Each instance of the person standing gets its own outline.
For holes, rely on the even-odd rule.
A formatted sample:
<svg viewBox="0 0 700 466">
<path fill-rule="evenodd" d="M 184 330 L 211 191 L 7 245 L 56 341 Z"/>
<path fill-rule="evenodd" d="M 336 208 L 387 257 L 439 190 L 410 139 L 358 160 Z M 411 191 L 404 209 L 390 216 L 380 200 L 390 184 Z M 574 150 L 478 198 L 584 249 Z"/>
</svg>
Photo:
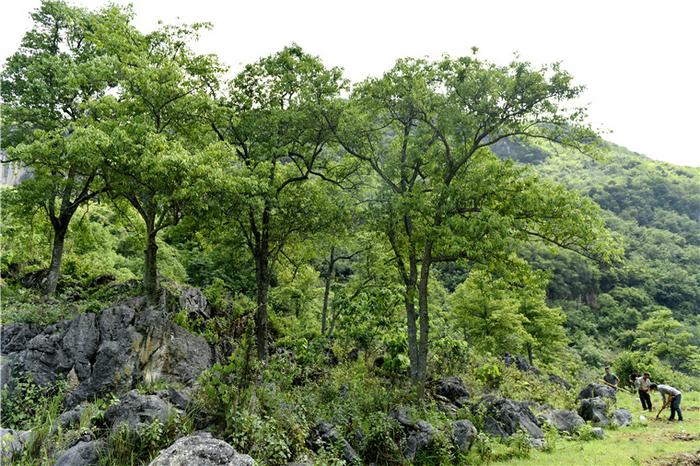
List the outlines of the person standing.
<svg viewBox="0 0 700 466">
<path fill-rule="evenodd" d="M 617 390 L 618 389 L 619 379 L 616 375 L 611 372 L 610 367 L 605 367 L 605 375 L 603 376 L 603 380 L 609 385 L 616 389 Z"/>
<path fill-rule="evenodd" d="M 650 373 L 644 373 L 642 377 L 637 377 L 634 382 L 637 389 L 638 393 L 643 409 L 651 412 L 653 408 L 649 391 L 652 383 L 650 379 Z"/>
<path fill-rule="evenodd" d="M 667 396 L 671 411 L 669 420 L 674 422 L 676 413 L 678 416 L 678 421 L 683 421 L 683 419 L 680 405 L 682 396 L 681 392 L 677 389 L 669 385 L 659 384 L 659 385 L 651 383 L 650 388 L 651 391 L 657 390 L 661 395 L 665 406 L 667 402 Z"/>
</svg>

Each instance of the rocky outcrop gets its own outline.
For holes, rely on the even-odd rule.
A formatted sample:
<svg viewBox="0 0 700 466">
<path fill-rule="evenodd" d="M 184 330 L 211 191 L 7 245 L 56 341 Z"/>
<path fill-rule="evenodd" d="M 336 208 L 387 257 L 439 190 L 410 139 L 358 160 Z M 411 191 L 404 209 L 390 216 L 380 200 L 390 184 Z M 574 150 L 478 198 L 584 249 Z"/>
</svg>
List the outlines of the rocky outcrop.
<svg viewBox="0 0 700 466">
<path fill-rule="evenodd" d="M 109 392 L 123 393 L 133 388 L 140 382 L 157 381 L 189 383 L 212 364 L 211 349 L 205 340 L 174 324 L 163 307 L 147 307 L 143 298 L 134 298 L 103 310 L 99 316 L 92 313 L 83 314 L 74 319 L 42 328 L 24 324 L 9 324 L 2 328 L 2 353 L 12 361 L 11 372 L 28 373 L 37 384 L 49 384 L 69 374 L 76 380 L 66 400 L 68 406 L 73 406 L 81 401 Z M 201 299 L 190 292 L 183 301 L 189 306 L 202 305 Z"/>
<path fill-rule="evenodd" d="M 132 390 L 116 404 L 107 409 L 104 416 L 108 424 L 112 426 L 112 431 L 118 431 L 122 425 L 126 425 L 130 430 L 137 431 L 157 420 L 163 424 L 167 423 L 169 417 L 172 411 L 171 405 L 155 395 L 142 395 L 136 390 Z"/>
<path fill-rule="evenodd" d="M 225 442 L 214 438 L 208 433 L 198 433 L 190 436 L 181 438 L 168 448 L 162 451 L 159 455 L 149 466 L 252 466 L 256 463 L 250 456 L 237 453 L 232 446 Z"/>
<path fill-rule="evenodd" d="M 520 431 L 524 431 L 531 439 L 540 439 L 544 438 L 544 433 L 540 428 L 537 419 L 526 403 L 514 401 L 509 399 L 492 397 L 485 397 L 478 404 L 474 406 L 475 410 L 483 409 L 485 413 L 484 424 L 484 431 L 489 434 L 496 437 L 505 438 L 509 437 Z"/>
<path fill-rule="evenodd" d="M 452 423 L 452 442 L 459 451 L 463 453 L 467 452 L 471 447 L 478 433 L 476 428 L 469 420 L 459 420 Z"/>
<path fill-rule="evenodd" d="M 334 426 L 325 422 L 320 422 L 310 431 L 307 442 L 312 449 L 317 450 L 322 446 L 340 446 L 342 449 L 342 456 L 346 463 L 352 465 L 357 465 L 361 464 L 361 459 L 352 447 L 337 431 Z"/>
<path fill-rule="evenodd" d="M 624 408 L 620 408 L 612 413 L 611 420 L 617 425 L 621 427 L 627 426 L 631 424 L 632 420 L 632 416 L 631 412 Z"/>
<path fill-rule="evenodd" d="M 552 410 L 543 412 L 538 416 L 545 422 L 546 422 L 555 428 L 560 432 L 564 432 L 572 435 L 578 428 L 585 424 L 585 420 L 583 418 L 573 411 L 565 410 Z"/>
<path fill-rule="evenodd" d="M 603 384 L 591 383 L 583 389 L 580 392 L 577 398 L 579 400 L 594 398 L 596 397 L 607 398 L 613 401 L 616 401 L 616 390 L 613 388 Z"/>
<path fill-rule="evenodd" d="M 578 410 L 578 413 L 584 420 L 592 422 L 594 424 L 603 426 L 608 425 L 609 421 L 607 415 L 607 406 L 605 400 L 599 396 L 594 398 L 586 399 L 581 400 Z"/>
</svg>

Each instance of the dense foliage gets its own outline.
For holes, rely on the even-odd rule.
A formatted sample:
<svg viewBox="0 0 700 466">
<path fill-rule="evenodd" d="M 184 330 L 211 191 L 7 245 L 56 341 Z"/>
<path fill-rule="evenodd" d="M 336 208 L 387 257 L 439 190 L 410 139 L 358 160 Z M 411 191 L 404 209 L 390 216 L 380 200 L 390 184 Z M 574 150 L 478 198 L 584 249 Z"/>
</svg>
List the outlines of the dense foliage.
<svg viewBox="0 0 700 466">
<path fill-rule="evenodd" d="M 452 464 L 526 455 L 530 447 L 523 436 L 502 443 L 480 435 L 468 456 L 451 447 L 448 419 L 423 393 L 435 379 L 448 375 L 462 375 L 474 391 L 489 390 L 511 398 L 573 406 L 573 392 L 503 363 L 504 352 L 520 356 L 549 375 L 577 381 L 610 363 L 624 379 L 640 368 L 684 388 L 696 386 L 700 365 L 700 170 L 660 164 L 601 141 L 584 120 L 585 110 L 571 106 L 582 90 L 559 65 L 537 68 L 521 60 L 501 67 L 472 55 L 431 61 L 404 58 L 382 76 L 353 84 L 294 44 L 245 68 L 228 81 L 216 56 L 196 54 L 192 47 L 203 25 L 164 27 L 145 35 L 133 26 L 131 11 L 114 6 L 95 12 L 46 0 L 34 15 L 35 25 L 2 71 L 3 150 L 32 173 L 20 186 L 3 188 L 2 323 L 21 321 L 47 324 L 102 308 L 126 296 L 145 294 L 153 304 L 165 301 L 169 287 L 184 283 L 203 289 L 212 313 L 207 319 L 176 311 L 173 321 L 216 346 L 221 361 L 201 377 L 195 412 L 139 433 L 111 433 L 109 464 L 146 463 L 156 451 L 206 418 L 228 442 L 266 464 L 285 464 L 309 453 L 309 429 L 321 419 L 332 419 L 356 440 L 363 461 L 404 465 L 405 434 L 388 412 L 401 404 L 439 427 L 431 450 L 415 461 L 424 464 Z M 31 427 L 35 412 L 22 407 L 16 395 L 3 401 L 13 428 Z M 22 380 L 22 396 L 40 403 L 54 403 L 55 393 Z M 100 414 L 112 401 L 100 399 L 81 423 L 87 432 L 102 429 Z M 336 464 L 339 451 L 315 449 L 320 464 Z M 483 415 L 465 410 L 457 415 L 483 425 Z"/>
</svg>

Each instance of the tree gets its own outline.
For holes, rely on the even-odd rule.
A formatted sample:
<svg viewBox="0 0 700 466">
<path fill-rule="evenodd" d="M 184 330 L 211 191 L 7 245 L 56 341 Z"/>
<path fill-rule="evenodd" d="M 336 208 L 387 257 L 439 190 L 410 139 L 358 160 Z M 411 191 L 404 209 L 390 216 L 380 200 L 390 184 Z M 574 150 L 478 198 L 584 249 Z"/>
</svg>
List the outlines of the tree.
<svg viewBox="0 0 700 466">
<path fill-rule="evenodd" d="M 3 103 L 2 142 L 12 161 L 31 168 L 31 177 L 23 182 L 18 189 L 20 200 L 28 212 L 34 212 L 37 207 L 45 212 L 53 228 L 53 243 L 50 264 L 43 291 L 49 295 L 55 293 L 60 273 L 66 235 L 71 221 L 78 208 L 92 200 L 106 188 L 100 177 L 104 166 L 104 149 L 108 142 L 107 138 L 91 126 L 87 102 L 105 95 L 113 86 L 111 78 L 111 58 L 96 48 L 96 43 L 103 39 L 99 35 L 109 27 L 119 28 L 130 20 L 130 12 L 113 6 L 94 13 L 82 8 L 69 6 L 61 1 L 45 1 L 32 15 L 35 27 L 24 36 L 19 50 L 8 59 L 2 72 L 0 86 Z"/>
<path fill-rule="evenodd" d="M 93 103 L 91 115 L 95 123 L 110 140 L 110 152 L 108 174 L 111 194 L 127 199 L 145 223 L 145 238 L 143 283 L 146 295 L 152 303 L 158 298 L 157 237 L 162 230 L 178 224 L 183 217 L 201 205 L 206 196 L 208 166 L 215 161 L 216 151 L 205 150 L 208 141 L 208 126 L 203 124 L 205 115 L 211 108 L 211 94 L 217 91 L 219 73 L 223 70 L 215 56 L 195 54 L 189 46 L 203 25 L 196 24 L 190 27 L 167 26 L 145 35 L 128 25 L 121 29 L 115 29 L 99 46 L 118 60 L 115 75 L 118 85 L 117 95 L 107 95 Z"/>
<path fill-rule="evenodd" d="M 593 204 L 555 184 L 541 181 L 526 169 L 494 157 L 487 148 L 506 138 L 540 139 L 584 149 L 584 142 L 594 140 L 594 135 L 583 123 L 582 109 L 564 110 L 564 104 L 580 94 L 581 88 L 573 85 L 571 77 L 556 65 L 535 70 L 529 63 L 515 62 L 502 68 L 471 57 L 447 58 L 435 63 L 410 59 L 401 60 L 380 78 L 371 78 L 356 86 L 338 124 L 329 123 L 345 151 L 372 168 L 381 183 L 372 201 L 377 213 L 376 227 L 386 235 L 394 252 L 397 269 L 403 281 L 411 375 L 420 396 L 426 375 L 429 331 L 428 287 L 431 267 L 435 262 L 461 260 L 482 262 L 492 267 L 507 264 L 517 245 L 532 238 L 597 257 L 609 257 L 612 253 L 598 208 Z"/>
<path fill-rule="evenodd" d="M 255 316 L 257 356 L 262 360 L 267 359 L 268 317 L 268 296 L 275 264 L 282 252 L 295 238 L 316 230 L 323 219 L 317 208 L 323 201 L 322 189 L 309 182 L 311 176 L 326 178 L 332 158 L 326 148 L 333 138 L 321 115 L 329 102 L 337 97 L 344 84 L 339 68 L 326 69 L 318 58 L 308 55 L 295 45 L 246 67 L 231 83 L 228 97 L 221 101 L 217 118 L 211 120 L 211 127 L 229 152 L 229 160 L 221 177 L 224 184 L 222 201 L 227 207 L 228 214 L 243 234 L 255 264 L 257 309 Z"/>
<path fill-rule="evenodd" d="M 675 369 L 699 370 L 697 356 L 700 349 L 690 344 L 692 334 L 684 329 L 684 325 L 675 319 L 671 310 L 666 308 L 659 308 L 637 327 L 634 344 L 636 348 L 648 351 L 661 359 L 668 360 Z"/>
</svg>

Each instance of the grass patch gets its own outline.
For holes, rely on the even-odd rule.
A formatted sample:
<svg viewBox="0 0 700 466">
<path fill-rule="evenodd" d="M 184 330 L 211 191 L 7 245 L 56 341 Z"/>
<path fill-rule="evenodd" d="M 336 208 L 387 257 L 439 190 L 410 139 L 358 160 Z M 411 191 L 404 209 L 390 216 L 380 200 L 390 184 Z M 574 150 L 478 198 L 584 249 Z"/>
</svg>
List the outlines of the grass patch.
<svg viewBox="0 0 700 466">
<path fill-rule="evenodd" d="M 637 396 L 623 393 L 619 394 L 616 406 L 628 409 L 632 412 L 635 420 L 631 426 L 612 430 L 606 430 L 606 436 L 603 440 L 587 442 L 573 441 L 559 441 L 550 452 L 534 451 L 529 458 L 506 461 L 509 466 L 552 466 L 569 465 L 573 466 L 638 465 L 645 464 L 653 458 L 667 457 L 679 453 L 693 453 L 699 448 L 697 442 L 682 440 L 688 436 L 700 434 L 700 416 L 697 411 L 700 406 L 700 392 L 687 392 L 683 394 L 682 406 L 684 417 L 684 422 L 667 422 L 668 410 L 661 414 L 661 420 L 653 420 L 661 405 L 659 396 L 655 394 L 653 402 L 657 408 L 652 416 L 642 412 Z M 647 418 L 644 422 L 639 420 L 642 414 Z"/>
</svg>

